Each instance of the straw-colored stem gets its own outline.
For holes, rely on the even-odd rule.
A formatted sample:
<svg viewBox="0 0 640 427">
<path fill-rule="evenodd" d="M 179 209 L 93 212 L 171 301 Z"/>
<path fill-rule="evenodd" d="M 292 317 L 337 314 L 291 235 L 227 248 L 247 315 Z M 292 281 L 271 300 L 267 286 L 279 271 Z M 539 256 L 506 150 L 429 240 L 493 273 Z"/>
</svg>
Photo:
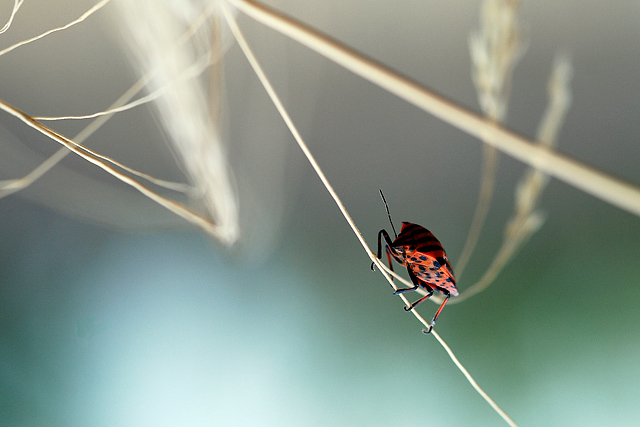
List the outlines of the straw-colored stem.
<svg viewBox="0 0 640 427">
<path fill-rule="evenodd" d="M 442 120 L 493 146 L 508 155 L 567 183 L 606 202 L 640 216 L 640 188 L 606 174 L 560 154 L 551 149 L 536 145 L 529 140 L 506 129 L 456 104 L 343 45 L 336 41 L 272 9 L 251 0 L 226 0 L 232 5 L 263 24 L 306 46 L 345 68 Z"/>
<path fill-rule="evenodd" d="M 451 359 L 458 368 L 461 371 L 468 381 L 474 388 L 507 423 L 512 427 L 517 427 L 517 425 L 484 391 L 477 383 L 462 364 L 459 361 L 453 352 L 450 348 L 435 331 L 431 331 L 431 332 L 448 354 Z"/>
<path fill-rule="evenodd" d="M 112 115 L 121 112 L 126 111 L 153 101 L 157 99 L 166 93 L 171 89 L 171 85 L 166 85 L 146 95 L 128 103 L 120 106 L 110 108 L 106 110 L 86 115 L 72 116 L 33 116 L 33 120 L 44 121 L 77 120 L 89 119 L 107 115 Z M 183 71 L 179 77 L 180 81 L 194 78 L 202 74 L 204 70 L 213 64 L 214 62 L 210 54 L 202 55 L 192 66 Z M 143 79 L 148 80 L 145 76 Z"/>
<path fill-rule="evenodd" d="M 38 131 L 61 144 L 76 154 L 127 184 L 134 188 L 157 203 L 190 222 L 200 227 L 213 236 L 220 239 L 224 237 L 220 232 L 217 226 L 207 219 L 201 216 L 182 205 L 172 200 L 166 198 L 156 193 L 129 176 L 122 173 L 115 169 L 98 155 L 66 137 L 38 122 L 29 115 L 1 100 L 0 101 L 0 108 L 19 119 L 30 127 Z"/>
<path fill-rule="evenodd" d="M 468 288 L 461 292 L 459 296 L 451 300 L 449 304 L 456 304 L 462 302 L 471 297 L 483 291 L 488 288 L 502 270 L 513 257 L 522 242 L 520 239 L 508 239 L 503 242 L 503 244 L 489 267 L 478 281 Z"/>
<path fill-rule="evenodd" d="M 379 267 L 380 271 L 394 289 L 398 289 L 386 270 L 383 264 L 369 248 L 364 238 L 351 218 L 343 204 L 319 166 L 294 124 L 246 41 L 234 18 L 227 8 L 223 5 L 223 13 L 239 45 L 284 121 L 318 176 L 333 199 L 371 260 Z M 436 332 L 431 332 L 445 349 L 452 360 L 474 388 L 496 411 L 510 426 L 517 426 L 479 386 L 458 360 L 444 341 Z M 414 309 L 412 313 L 426 328 L 431 329 L 431 325 Z M 400 294 L 401 299 L 407 307 L 409 303 L 404 295 Z"/>
<path fill-rule="evenodd" d="M 335 191 L 331 185 L 301 136 L 281 101 L 249 46 L 234 18 L 228 9 L 223 6 L 223 12 L 231 30 L 239 45 L 267 93 L 302 151 L 325 187 L 331 196 L 372 262 L 378 266 L 381 272 L 395 290 L 398 289 L 386 270 L 388 269 L 384 265 L 371 250 Z M 426 328 L 430 325 L 414 310 L 411 311 L 421 322 Z M 401 298 L 404 302 L 406 306 L 410 304 L 404 295 L 400 294 Z"/>
<path fill-rule="evenodd" d="M 272 86 L 268 80 L 257 60 L 246 42 L 229 10 L 223 6 L 222 10 L 237 41 L 278 111 L 306 157 L 315 171 L 354 232 L 372 260 L 378 259 L 369 249 L 357 227 L 326 177 L 320 168 L 298 131 Z"/>
<path fill-rule="evenodd" d="M 101 0 L 92 7 L 85 12 L 78 18 L 74 20 L 63 26 L 50 30 L 39 35 L 26 40 L 20 42 L 8 47 L 0 51 L 0 56 L 5 54 L 19 47 L 27 44 L 47 36 L 53 33 L 64 30 L 72 26 L 82 22 L 94 13 L 106 5 L 110 0 Z"/>
<path fill-rule="evenodd" d="M 459 280 L 477 244 L 488 213 L 490 208 L 495 186 L 497 172 L 498 152 L 494 147 L 485 144 L 483 147 L 483 158 L 480 189 L 476 208 L 465 244 L 459 259 L 455 264 L 455 271 L 457 280 Z"/>
<path fill-rule="evenodd" d="M 71 140 L 80 145 L 103 125 L 116 113 L 124 111 L 152 101 L 166 93 L 170 86 L 164 86 L 149 94 L 134 101 L 129 102 L 137 93 L 141 91 L 154 76 L 153 72 L 142 77 L 121 95 L 107 110 L 88 115 L 78 116 L 46 117 L 30 116 L 34 120 L 38 121 L 49 120 L 84 119 L 96 118 L 92 122 Z M 71 151 L 63 147 L 23 177 L 0 182 L 0 199 L 28 187 L 68 155 Z M 114 161 L 106 156 L 101 156 L 95 153 L 100 158 L 121 168 L 134 175 L 144 179 L 158 186 L 183 193 L 189 193 L 194 191 L 194 187 L 188 184 L 165 181 L 140 172 Z M 208 54 L 203 56 L 181 74 L 180 79 L 188 79 L 200 75 L 206 68 L 220 60 L 220 56 Z M 212 13 L 214 6 L 209 6 L 176 41 L 175 46 L 179 46 L 188 41 Z M 86 12 L 78 19 L 60 28 L 68 28 L 71 24 L 80 22 L 102 7 L 105 3 L 98 3 Z M 50 30 L 25 42 L 17 43 L 12 49 L 40 39 L 46 35 L 51 34 L 54 30 Z"/>
<path fill-rule="evenodd" d="M 13 8 L 11 13 L 10 16 L 5 24 L 0 30 L 0 34 L 4 33 L 5 32 L 10 28 L 13 21 L 19 9 L 22 5 L 24 1 L 25 0 L 15 0 Z"/>
</svg>

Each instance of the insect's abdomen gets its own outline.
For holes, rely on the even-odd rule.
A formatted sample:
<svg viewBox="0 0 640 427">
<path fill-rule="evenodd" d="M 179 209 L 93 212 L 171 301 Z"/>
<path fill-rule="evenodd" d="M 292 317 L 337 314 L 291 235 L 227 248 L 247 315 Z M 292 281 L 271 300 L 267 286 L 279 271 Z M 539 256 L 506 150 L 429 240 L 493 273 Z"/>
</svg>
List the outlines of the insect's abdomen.
<svg viewBox="0 0 640 427">
<path fill-rule="evenodd" d="M 436 288 L 440 288 L 446 290 L 453 296 L 458 296 L 458 291 L 455 285 L 455 280 L 449 264 L 446 258 L 437 257 L 437 259 L 424 253 L 419 251 L 407 254 L 407 264 L 411 269 L 417 278 Z"/>
<path fill-rule="evenodd" d="M 419 279 L 434 288 L 440 288 L 447 291 L 453 296 L 458 296 L 458 291 L 455 285 L 455 278 L 445 252 L 440 242 L 430 231 L 423 227 L 416 224 L 403 222 L 401 232 L 397 239 L 393 242 L 395 247 L 403 247 L 405 251 L 405 263 Z"/>
</svg>

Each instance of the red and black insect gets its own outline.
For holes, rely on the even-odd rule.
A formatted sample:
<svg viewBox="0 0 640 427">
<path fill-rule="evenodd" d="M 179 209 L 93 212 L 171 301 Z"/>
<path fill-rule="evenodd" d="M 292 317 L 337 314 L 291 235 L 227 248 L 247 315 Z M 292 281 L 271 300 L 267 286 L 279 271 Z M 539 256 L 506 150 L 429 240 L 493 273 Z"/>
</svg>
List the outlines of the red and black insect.
<svg viewBox="0 0 640 427">
<path fill-rule="evenodd" d="M 409 288 L 395 290 L 394 295 L 412 291 L 423 288 L 428 294 L 419 299 L 409 306 L 404 307 L 405 311 L 411 311 L 419 304 L 432 296 L 434 291 L 438 291 L 446 297 L 435 314 L 427 333 L 431 332 L 437 319 L 450 297 L 458 295 L 454 274 L 441 243 L 430 231 L 419 225 L 406 222 L 402 223 L 401 233 L 397 235 L 390 215 L 388 206 L 381 189 L 380 191 L 396 240 L 391 240 L 386 230 L 382 229 L 378 234 L 378 246 L 377 255 L 378 259 L 382 259 L 382 238 L 386 242 L 385 246 L 389 267 L 393 271 L 392 258 L 401 265 L 406 267 L 410 278 L 414 286 Z M 373 262 L 370 268 L 374 269 Z"/>
</svg>

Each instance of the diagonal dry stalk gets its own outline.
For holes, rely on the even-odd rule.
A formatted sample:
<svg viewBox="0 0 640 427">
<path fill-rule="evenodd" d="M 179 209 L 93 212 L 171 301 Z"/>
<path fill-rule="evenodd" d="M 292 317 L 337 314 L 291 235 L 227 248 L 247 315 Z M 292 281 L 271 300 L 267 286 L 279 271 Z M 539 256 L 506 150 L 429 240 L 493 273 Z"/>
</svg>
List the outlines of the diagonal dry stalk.
<svg viewBox="0 0 640 427">
<path fill-rule="evenodd" d="M 195 186 L 161 180 L 128 167 L 81 145 L 87 138 L 99 128 L 115 113 L 158 99 L 161 95 L 172 94 L 171 102 L 178 103 L 183 101 L 178 94 L 187 92 L 186 88 L 190 88 L 188 81 L 193 80 L 213 64 L 217 63 L 221 56 L 221 50 L 209 49 L 191 62 L 185 61 L 171 61 L 172 73 L 168 73 L 160 67 L 152 68 L 129 89 L 106 111 L 82 117 L 42 117 L 50 120 L 86 118 L 95 117 L 94 121 L 76 136 L 77 141 L 65 137 L 38 122 L 35 118 L 0 100 L 0 108 L 19 118 L 24 122 L 65 146 L 24 177 L 0 182 L 0 198 L 24 189 L 62 160 L 70 150 L 138 190 L 145 195 L 176 214 L 200 227 L 225 244 L 233 243 L 237 237 L 237 216 L 235 212 L 235 200 L 231 195 L 231 187 L 227 181 L 226 170 L 220 163 L 224 161 L 220 148 L 207 137 L 203 137 L 204 146 L 193 151 L 190 146 L 185 152 L 196 151 L 189 156 L 182 156 L 187 161 L 195 158 L 202 161 L 186 163 Z M 197 196 L 203 200 L 211 219 L 207 218 L 176 202 L 166 198 L 130 177 L 136 176 L 164 188 Z M 194 38 L 211 16 L 216 5 L 210 5 L 190 20 L 187 28 L 173 40 L 165 40 L 161 47 L 165 53 L 170 51 L 179 52 L 184 44 Z M 54 33 L 68 28 L 83 21 L 107 4 L 109 0 L 102 0 L 96 4 L 72 22 L 18 43 L 0 51 L 1 55 Z M 127 104 L 131 98 L 163 72 L 166 80 L 149 95 Z M 214 135 L 208 126 L 203 134 Z M 208 118 L 197 123 L 208 123 Z M 131 175 L 122 174 L 121 169 Z M 176 109 L 184 112 L 184 107 Z M 183 141 L 189 138 L 179 138 Z M 194 171 L 193 164 L 197 164 Z"/>
<path fill-rule="evenodd" d="M 110 116 L 116 113 L 123 112 L 145 104 L 154 101 L 166 93 L 170 88 L 170 86 L 163 86 L 144 96 L 123 105 L 109 108 L 105 110 L 91 114 L 75 116 L 33 116 L 34 119 L 40 121 L 80 120 L 95 118 L 108 115 Z M 179 77 L 180 80 L 187 80 L 199 76 L 210 66 L 217 61 L 212 59 L 208 53 L 199 58 L 196 62 L 182 72 Z M 150 77 L 144 76 L 141 79 L 148 81 Z"/>
<path fill-rule="evenodd" d="M 28 187 L 61 161 L 71 152 L 66 147 L 60 149 L 23 177 L 0 182 L 0 199 Z M 78 146 L 82 146 L 85 140 L 94 133 L 116 113 L 123 106 L 130 106 L 137 101 L 125 105 L 125 103 L 143 89 L 147 80 L 143 77 L 136 82 L 115 101 L 103 115 L 99 113 L 94 117 L 98 117 L 72 139 Z M 160 187 L 184 193 L 188 193 L 192 191 L 192 187 L 186 184 L 164 181 L 135 170 L 126 166 L 107 157 L 91 151 L 97 157 L 126 171 L 133 175 L 140 177 Z M 31 119 L 38 120 L 41 118 L 35 117 Z"/>
<path fill-rule="evenodd" d="M 325 187 L 333 199 L 369 257 L 374 264 L 378 265 L 382 274 L 394 289 L 398 289 L 395 283 L 387 273 L 387 269 L 371 250 L 335 191 L 322 171 L 294 124 L 246 41 L 232 14 L 227 7 L 223 5 L 222 10 L 235 38 L 253 69 L 296 141 Z M 517 426 L 513 420 L 488 396 L 459 361 L 453 352 L 435 330 L 430 331 L 445 350 L 454 363 L 472 386 L 499 415 L 511 426 Z M 426 328 L 431 329 L 429 323 L 415 310 L 410 310 L 413 314 Z M 404 295 L 399 294 L 405 305 L 410 304 Z"/>
<path fill-rule="evenodd" d="M 80 145 L 103 125 L 116 113 L 128 110 L 152 101 L 166 93 L 170 86 L 164 86 L 147 95 L 130 102 L 129 101 L 144 88 L 155 75 L 153 71 L 138 80 L 126 91 L 106 110 L 93 114 L 81 116 L 46 117 L 32 116 L 37 121 L 97 118 L 71 140 Z M 65 148 L 61 148 L 25 176 L 9 180 L 0 181 L 0 198 L 5 197 L 28 187 L 67 156 L 71 152 Z M 184 193 L 194 193 L 194 188 L 186 184 L 161 180 L 135 170 L 94 152 L 96 156 L 160 187 Z M 95 5 L 75 20 L 63 26 L 52 29 L 30 39 L 17 43 L 2 51 L 1 55 L 8 53 L 16 48 L 41 39 L 47 36 L 81 22 L 99 10 L 107 3 L 102 2 Z M 208 52 L 180 74 L 179 80 L 194 78 L 200 75 L 206 68 L 220 60 L 220 56 Z M 186 43 L 205 22 L 213 10 L 207 9 L 200 14 L 189 27 L 174 43 L 176 49 Z M 14 16 L 21 4 L 22 0 L 14 6 Z"/>
<path fill-rule="evenodd" d="M 601 200 L 640 216 L 640 188 L 584 164 L 545 147 L 541 147 L 529 140 L 448 100 L 443 97 L 371 60 L 325 35 L 321 34 L 305 25 L 272 9 L 251 0 L 226 0 L 230 4 L 259 22 L 308 47 L 323 56 L 421 109 L 483 141 L 504 153 L 538 170 L 565 182 Z"/>
<path fill-rule="evenodd" d="M 198 226 L 211 235 L 223 241 L 226 237 L 219 229 L 216 224 L 179 203 L 163 197 L 129 176 L 119 171 L 109 164 L 103 157 L 96 154 L 70 139 L 45 126 L 37 121 L 27 114 L 1 100 L 0 101 L 0 109 L 1 109 L 19 119 L 30 127 L 36 130 L 59 143 L 79 156 L 104 170 L 126 184 L 130 185 L 141 193 L 167 209 L 188 221 Z"/>
</svg>

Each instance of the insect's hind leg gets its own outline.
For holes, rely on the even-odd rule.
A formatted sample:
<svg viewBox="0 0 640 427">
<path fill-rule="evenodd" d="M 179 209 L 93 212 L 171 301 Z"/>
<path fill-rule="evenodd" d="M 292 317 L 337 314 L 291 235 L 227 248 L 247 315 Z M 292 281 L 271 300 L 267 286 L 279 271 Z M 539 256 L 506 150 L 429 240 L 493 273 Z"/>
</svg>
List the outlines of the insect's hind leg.
<svg viewBox="0 0 640 427">
<path fill-rule="evenodd" d="M 417 290 L 420 286 L 420 282 L 419 280 L 415 275 L 409 266 L 407 266 L 407 271 L 412 282 L 414 286 L 409 288 L 397 289 L 394 293 L 394 295 L 396 295 L 408 292 Z M 418 304 L 417 303 L 417 302 L 412 305 L 412 307 Z M 405 308 L 407 311 L 410 310 Z"/>
<path fill-rule="evenodd" d="M 429 334 L 433 329 L 435 325 L 437 319 L 450 297 L 450 293 L 446 291 L 444 300 L 435 314 L 432 320 L 430 327 L 427 329 L 423 329 L 424 334 Z"/>
<path fill-rule="evenodd" d="M 407 312 L 412 310 L 421 303 L 432 296 L 433 294 L 433 290 L 429 289 L 427 295 L 426 295 L 419 299 L 409 306 L 405 306 L 404 309 Z M 434 322 L 432 320 L 432 326 Z M 408 289 L 411 290 L 416 290 L 414 289 Z"/>
</svg>

